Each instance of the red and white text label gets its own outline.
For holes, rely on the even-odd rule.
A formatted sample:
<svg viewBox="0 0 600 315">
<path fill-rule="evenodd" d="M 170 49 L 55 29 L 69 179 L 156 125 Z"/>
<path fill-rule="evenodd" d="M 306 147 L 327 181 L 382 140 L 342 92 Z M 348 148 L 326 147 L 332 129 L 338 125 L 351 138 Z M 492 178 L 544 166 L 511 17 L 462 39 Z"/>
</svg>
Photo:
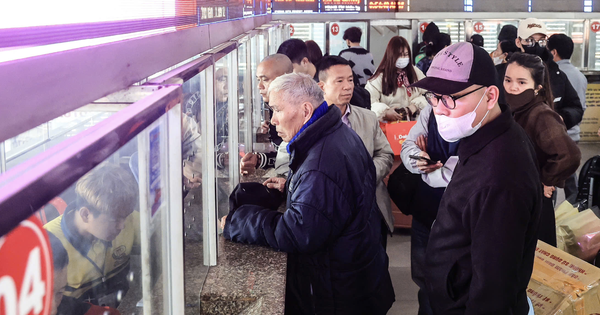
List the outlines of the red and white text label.
<svg viewBox="0 0 600 315">
<path fill-rule="evenodd" d="M 289 26 L 290 36 L 293 36 L 295 31 L 294 27 L 292 26 L 294 25 L 291 25 Z"/>
<path fill-rule="evenodd" d="M 479 33 L 483 32 L 485 28 L 484 29 L 484 24 L 481 22 L 476 22 L 473 27 L 475 32 Z"/>
<path fill-rule="evenodd" d="M 419 26 L 420 32 L 423 33 L 424 33 L 428 25 L 428 23 L 426 22 L 422 22 Z"/>
<path fill-rule="evenodd" d="M 593 32 L 597 32 L 600 31 L 600 22 L 593 22 L 591 25 L 591 29 Z"/>
<path fill-rule="evenodd" d="M 45 315 L 49 314 L 53 297 L 52 258 L 48 240 L 41 223 L 36 217 L 33 216 L 23 222 L 8 234 L 0 238 L 0 287 L 0 315 Z"/>
<path fill-rule="evenodd" d="M 334 36 L 339 34 L 340 30 L 340 28 L 338 24 L 337 23 L 333 23 L 331 26 L 331 32 L 333 36 L 334 34 Z"/>
</svg>

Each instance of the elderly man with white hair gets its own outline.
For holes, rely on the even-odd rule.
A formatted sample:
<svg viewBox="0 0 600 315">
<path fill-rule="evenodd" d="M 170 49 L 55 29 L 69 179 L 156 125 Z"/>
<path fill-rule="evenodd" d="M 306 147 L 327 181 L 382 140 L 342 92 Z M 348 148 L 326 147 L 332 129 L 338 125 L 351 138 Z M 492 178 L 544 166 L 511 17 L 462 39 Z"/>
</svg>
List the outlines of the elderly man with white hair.
<svg viewBox="0 0 600 315">
<path fill-rule="evenodd" d="M 286 288 L 286 314 L 385 314 L 396 299 L 388 270 L 388 257 L 381 243 L 381 215 L 376 202 L 376 173 L 373 161 L 358 135 L 341 121 L 341 111 L 335 106 L 328 106 L 324 99 L 322 90 L 309 76 L 302 74 L 286 74 L 275 79 L 268 88 L 269 105 L 274 111 L 271 121 L 284 141 L 289 142 L 287 149 L 291 156 L 288 180 L 280 178 L 271 178 L 264 183 L 267 187 L 276 188 L 287 194 L 286 211 L 282 213 L 262 206 L 247 204 L 234 207 L 222 222 L 224 238 L 239 242 L 269 246 L 288 253 L 288 264 Z"/>
</svg>

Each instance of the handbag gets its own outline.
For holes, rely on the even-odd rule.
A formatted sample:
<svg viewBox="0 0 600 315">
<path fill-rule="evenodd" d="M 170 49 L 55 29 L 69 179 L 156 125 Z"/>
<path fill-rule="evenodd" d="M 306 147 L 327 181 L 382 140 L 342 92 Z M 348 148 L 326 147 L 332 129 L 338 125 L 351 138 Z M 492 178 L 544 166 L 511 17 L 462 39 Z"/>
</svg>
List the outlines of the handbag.
<svg viewBox="0 0 600 315">
<path fill-rule="evenodd" d="M 421 174 L 413 174 L 405 167 L 403 163 L 400 164 L 389 177 L 387 186 L 388 192 L 392 200 L 404 215 L 411 215 L 412 213 L 411 205 L 414 198 L 417 186 L 421 178 Z"/>
</svg>

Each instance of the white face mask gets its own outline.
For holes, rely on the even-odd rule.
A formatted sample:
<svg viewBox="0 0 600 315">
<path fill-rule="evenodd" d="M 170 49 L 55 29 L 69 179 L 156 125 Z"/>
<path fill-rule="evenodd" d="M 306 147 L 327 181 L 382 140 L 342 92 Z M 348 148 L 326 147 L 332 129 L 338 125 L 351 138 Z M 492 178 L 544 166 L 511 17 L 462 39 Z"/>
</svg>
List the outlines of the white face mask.
<svg viewBox="0 0 600 315">
<path fill-rule="evenodd" d="M 438 130 L 441 137 L 448 142 L 455 142 L 461 139 L 469 136 L 475 133 L 480 128 L 483 121 L 487 116 L 490 110 L 488 110 L 483 118 L 476 126 L 472 127 L 472 125 L 476 117 L 476 111 L 486 94 L 488 88 L 486 88 L 485 92 L 474 110 L 462 116 L 456 118 L 452 118 L 444 115 L 439 115 L 435 114 L 436 121 L 438 125 Z M 437 106 L 444 106 L 442 103 Z"/>
<path fill-rule="evenodd" d="M 503 60 L 502 56 L 497 56 L 499 57 L 493 57 L 493 59 L 494 65 L 498 65 L 502 63 L 503 61 Z"/>
<path fill-rule="evenodd" d="M 396 62 L 396 67 L 399 69 L 404 69 L 409 63 L 409 58 L 398 58 Z"/>
</svg>

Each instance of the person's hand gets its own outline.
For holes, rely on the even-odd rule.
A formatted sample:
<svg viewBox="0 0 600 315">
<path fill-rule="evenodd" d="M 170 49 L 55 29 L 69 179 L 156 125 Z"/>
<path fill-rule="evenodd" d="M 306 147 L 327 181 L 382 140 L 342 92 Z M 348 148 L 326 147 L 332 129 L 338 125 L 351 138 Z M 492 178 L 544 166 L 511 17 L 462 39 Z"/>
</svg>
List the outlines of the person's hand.
<svg viewBox="0 0 600 315">
<path fill-rule="evenodd" d="M 544 196 L 547 198 L 551 198 L 553 193 L 556 189 L 554 186 L 548 186 L 544 185 Z"/>
<path fill-rule="evenodd" d="M 195 158 L 185 162 L 183 167 L 184 183 L 185 187 L 189 189 L 195 188 L 200 186 L 202 182 L 202 177 L 201 172 L 202 168 L 202 164 L 199 158 L 197 159 Z"/>
<path fill-rule="evenodd" d="M 263 121 L 257 131 L 257 134 L 264 134 L 268 133 L 269 129 L 269 123 L 265 121 Z"/>
<path fill-rule="evenodd" d="M 249 175 L 254 173 L 256 168 L 256 166 L 258 163 L 258 159 L 257 155 L 251 152 L 250 153 L 246 153 L 242 158 L 240 162 L 240 174 L 245 175 Z"/>
<path fill-rule="evenodd" d="M 285 178 L 277 177 L 272 177 L 263 182 L 263 185 L 267 187 L 268 188 L 276 189 L 280 191 L 281 192 L 283 192 L 285 188 L 286 179 Z"/>
<path fill-rule="evenodd" d="M 427 174 L 432 172 L 442 167 L 443 167 L 443 164 L 439 160 L 436 164 L 430 165 L 428 165 L 426 161 L 417 160 L 416 164 L 419 169 L 423 172 Z M 429 155 L 424 151 L 419 152 L 419 156 L 425 157 L 429 159 L 430 159 Z"/>
<path fill-rule="evenodd" d="M 383 119 L 389 122 L 397 121 L 402 119 L 403 116 L 395 111 L 394 109 L 390 108 L 389 108 L 384 111 Z"/>
<path fill-rule="evenodd" d="M 424 152 L 428 151 L 427 150 L 427 137 L 424 135 L 420 135 L 417 139 L 416 143 L 420 150 Z"/>
<path fill-rule="evenodd" d="M 220 223 L 220 227 L 223 231 L 226 223 L 226 221 L 227 215 L 226 215 L 222 217 Z"/>
</svg>

